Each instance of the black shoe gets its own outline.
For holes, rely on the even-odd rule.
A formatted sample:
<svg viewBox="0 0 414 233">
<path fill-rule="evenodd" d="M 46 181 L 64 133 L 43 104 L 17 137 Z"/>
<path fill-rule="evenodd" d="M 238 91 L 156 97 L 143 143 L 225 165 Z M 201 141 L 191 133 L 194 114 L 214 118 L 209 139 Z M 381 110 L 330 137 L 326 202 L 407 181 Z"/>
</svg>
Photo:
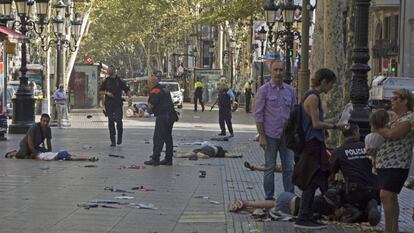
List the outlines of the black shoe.
<svg viewBox="0 0 414 233">
<path fill-rule="evenodd" d="M 225 132 L 223 133 L 224 132 L 220 133 L 219 132 L 218 136 L 226 136 L 226 133 Z"/>
<path fill-rule="evenodd" d="M 122 139 L 118 139 L 117 142 L 118 145 L 121 145 L 122 143 Z"/>
<path fill-rule="evenodd" d="M 374 199 L 373 199 L 369 201 L 367 205 L 368 219 L 368 221 L 371 226 L 375 226 L 378 225 L 381 219 L 381 213 L 379 209 L 378 208 L 378 204 L 376 200 Z"/>
<path fill-rule="evenodd" d="M 231 138 L 234 137 L 234 133 L 231 133 L 229 137 Z"/>
<path fill-rule="evenodd" d="M 115 147 L 116 146 L 115 142 L 111 142 L 110 147 Z"/>
<path fill-rule="evenodd" d="M 244 167 L 250 169 L 252 171 L 254 171 L 254 169 L 249 162 L 245 161 L 244 163 Z"/>
<path fill-rule="evenodd" d="M 172 160 L 168 160 L 164 159 L 165 160 L 162 160 L 158 163 L 161 165 L 172 166 L 173 164 Z"/>
<path fill-rule="evenodd" d="M 152 160 L 145 161 L 144 163 L 145 165 L 154 166 L 159 166 L 160 165 L 160 161 L 151 159 Z"/>
<path fill-rule="evenodd" d="M 320 223 L 308 220 L 309 221 L 297 220 L 294 225 L 295 228 L 303 229 L 316 230 L 323 229 L 327 227 L 325 224 Z"/>
</svg>

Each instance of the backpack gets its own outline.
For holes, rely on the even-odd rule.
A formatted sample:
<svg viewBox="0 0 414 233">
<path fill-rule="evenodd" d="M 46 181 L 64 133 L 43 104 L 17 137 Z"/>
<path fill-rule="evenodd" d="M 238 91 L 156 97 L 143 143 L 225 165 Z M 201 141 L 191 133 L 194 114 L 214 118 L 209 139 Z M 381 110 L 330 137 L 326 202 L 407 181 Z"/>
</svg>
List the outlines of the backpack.
<svg viewBox="0 0 414 233">
<path fill-rule="evenodd" d="M 305 144 L 306 137 L 306 133 L 303 129 L 302 125 L 303 105 L 304 100 L 311 94 L 317 94 L 317 92 L 312 90 L 307 92 L 302 102 L 294 105 L 294 106 L 289 115 L 289 117 L 284 127 L 283 131 L 282 138 L 286 146 L 295 153 L 295 161 L 297 161 L 301 152 L 302 152 Z"/>
</svg>

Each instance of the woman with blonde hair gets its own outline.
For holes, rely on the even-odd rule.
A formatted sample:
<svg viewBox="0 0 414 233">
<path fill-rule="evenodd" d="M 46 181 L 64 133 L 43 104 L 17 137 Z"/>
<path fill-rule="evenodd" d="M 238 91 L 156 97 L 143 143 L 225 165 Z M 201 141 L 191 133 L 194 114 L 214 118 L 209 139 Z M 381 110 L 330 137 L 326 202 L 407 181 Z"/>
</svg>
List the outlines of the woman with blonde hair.
<svg viewBox="0 0 414 233">
<path fill-rule="evenodd" d="M 391 100 L 391 105 L 395 115 L 391 117 L 390 121 L 386 127 L 377 130 L 378 133 L 385 138 L 385 141 L 379 149 L 377 155 L 376 166 L 381 189 L 380 196 L 384 208 L 385 226 L 385 233 L 395 233 L 399 232 L 398 227 L 399 209 L 398 196 L 408 176 L 412 157 L 412 148 L 414 140 L 414 132 L 412 129 L 412 111 L 414 103 L 414 99 L 412 93 L 406 89 L 401 89 L 393 92 Z"/>
</svg>

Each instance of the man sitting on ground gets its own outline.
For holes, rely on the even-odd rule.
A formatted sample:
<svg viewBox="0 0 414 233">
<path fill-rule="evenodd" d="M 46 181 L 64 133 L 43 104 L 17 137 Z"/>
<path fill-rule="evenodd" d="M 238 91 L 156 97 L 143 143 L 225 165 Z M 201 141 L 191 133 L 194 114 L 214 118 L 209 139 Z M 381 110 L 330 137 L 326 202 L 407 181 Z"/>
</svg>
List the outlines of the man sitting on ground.
<svg viewBox="0 0 414 233">
<path fill-rule="evenodd" d="M 44 152 L 52 152 L 51 139 L 52 137 L 51 132 L 51 128 L 49 127 L 50 117 L 48 114 L 42 114 L 39 122 L 34 124 L 28 131 L 25 136 L 20 142 L 19 146 L 20 146 L 19 150 L 16 154 L 16 158 L 20 159 L 31 158 L 35 158 L 39 153 Z M 47 142 L 47 147 L 45 147 L 45 138 Z"/>
<path fill-rule="evenodd" d="M 366 152 L 365 146 L 364 142 L 360 141 L 359 125 L 351 123 L 348 128 L 342 130 L 345 140 L 344 144 L 333 151 L 332 158 L 330 161 L 332 175 L 335 175 L 340 169 L 346 182 L 346 192 L 343 196 L 345 202 L 350 204 L 357 208 L 360 212 L 360 218 L 355 221 L 365 221 L 368 219 L 370 225 L 374 226 L 378 224 L 382 215 L 378 209 L 378 203 L 380 203 L 379 192 L 379 185 L 377 176 L 372 173 L 372 164 Z"/>
</svg>

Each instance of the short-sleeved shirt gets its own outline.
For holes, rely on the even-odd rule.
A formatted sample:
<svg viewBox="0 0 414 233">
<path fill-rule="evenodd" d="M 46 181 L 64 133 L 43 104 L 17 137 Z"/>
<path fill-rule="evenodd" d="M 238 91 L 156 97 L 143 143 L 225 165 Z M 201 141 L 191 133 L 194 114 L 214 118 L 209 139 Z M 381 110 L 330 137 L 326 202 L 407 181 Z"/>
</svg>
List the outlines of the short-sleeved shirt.
<svg viewBox="0 0 414 233">
<path fill-rule="evenodd" d="M 401 138 L 397 139 L 386 139 L 380 148 L 377 154 L 377 158 L 376 165 L 377 168 L 392 168 L 409 169 L 410 167 L 412 156 L 412 149 L 414 141 L 414 132 L 412 129 L 408 134 Z M 410 111 L 403 115 L 395 121 L 390 123 L 388 127 L 393 128 L 399 123 L 406 122 L 412 122 L 413 113 Z"/>
<path fill-rule="evenodd" d="M 43 143 L 45 139 L 51 139 L 52 137 L 51 133 L 51 129 L 52 128 L 48 127 L 42 132 L 42 130 L 40 124 L 41 123 L 36 123 L 30 128 L 24 138 L 21 140 L 20 145 L 21 146 L 29 147 L 28 146 L 28 135 L 30 135 L 33 141 L 34 147 L 37 148 Z"/>
<path fill-rule="evenodd" d="M 100 87 L 100 91 L 106 91 L 111 92 L 114 96 L 115 97 L 110 97 L 106 96 L 105 99 L 105 104 L 113 104 L 118 105 L 122 104 L 122 91 L 127 92 L 130 90 L 126 82 L 119 77 L 120 76 L 117 76 L 113 77 L 108 77 L 105 79 Z"/>
</svg>

